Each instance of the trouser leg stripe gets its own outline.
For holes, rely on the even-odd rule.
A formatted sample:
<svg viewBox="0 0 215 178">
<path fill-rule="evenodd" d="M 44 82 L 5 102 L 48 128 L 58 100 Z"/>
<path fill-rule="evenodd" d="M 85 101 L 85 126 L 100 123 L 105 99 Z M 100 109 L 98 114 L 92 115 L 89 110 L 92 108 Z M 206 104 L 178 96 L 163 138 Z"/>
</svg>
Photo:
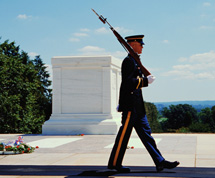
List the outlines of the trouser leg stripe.
<svg viewBox="0 0 215 178">
<path fill-rule="evenodd" d="M 131 111 L 129 111 L 127 115 L 127 116 L 123 130 L 121 135 L 120 138 L 116 152 L 113 163 L 113 166 L 116 166 L 116 164 L 119 154 L 119 152 L 121 148 L 122 142 L 124 138 L 128 125 L 129 121 L 130 121 Z"/>
</svg>

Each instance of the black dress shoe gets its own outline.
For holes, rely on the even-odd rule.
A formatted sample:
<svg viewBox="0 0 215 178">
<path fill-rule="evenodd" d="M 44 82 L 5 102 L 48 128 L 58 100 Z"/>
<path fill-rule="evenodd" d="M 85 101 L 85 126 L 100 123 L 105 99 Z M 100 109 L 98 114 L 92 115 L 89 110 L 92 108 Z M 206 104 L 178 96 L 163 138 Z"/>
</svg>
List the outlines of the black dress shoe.
<svg viewBox="0 0 215 178">
<path fill-rule="evenodd" d="M 179 161 L 171 162 L 165 160 L 160 163 L 160 164 L 156 166 L 157 172 L 159 172 L 163 170 L 164 168 L 171 169 L 172 169 L 176 167 L 181 163 L 177 162 Z"/>
<path fill-rule="evenodd" d="M 128 167 L 121 166 L 119 167 L 108 167 L 108 169 L 114 169 L 118 171 L 116 172 L 125 173 L 130 173 L 130 168 Z"/>
<path fill-rule="evenodd" d="M 115 169 L 119 172 L 124 173 L 130 173 L 130 169 L 131 168 L 122 166 L 118 168 Z"/>
</svg>

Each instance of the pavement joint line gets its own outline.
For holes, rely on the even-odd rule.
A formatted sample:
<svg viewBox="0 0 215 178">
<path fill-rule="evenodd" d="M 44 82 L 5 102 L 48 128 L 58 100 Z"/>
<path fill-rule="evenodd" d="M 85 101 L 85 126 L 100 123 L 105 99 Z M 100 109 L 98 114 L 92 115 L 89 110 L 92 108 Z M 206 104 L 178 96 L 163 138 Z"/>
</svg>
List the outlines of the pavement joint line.
<svg viewBox="0 0 215 178">
<path fill-rule="evenodd" d="M 197 149 L 198 143 L 198 137 L 196 137 L 196 143 L 195 154 L 194 163 L 194 167 L 198 166 L 197 165 L 197 151 L 198 147 Z"/>
</svg>

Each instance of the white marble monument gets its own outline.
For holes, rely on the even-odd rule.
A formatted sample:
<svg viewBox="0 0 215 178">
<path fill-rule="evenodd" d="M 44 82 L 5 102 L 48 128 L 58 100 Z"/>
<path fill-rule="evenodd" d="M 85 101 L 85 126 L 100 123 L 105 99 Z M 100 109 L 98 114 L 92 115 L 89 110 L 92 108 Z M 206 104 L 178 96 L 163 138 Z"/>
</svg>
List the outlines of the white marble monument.
<svg viewBox="0 0 215 178">
<path fill-rule="evenodd" d="M 63 57 L 52 57 L 53 81 L 53 99 L 52 114 L 49 120 L 45 122 L 42 128 L 42 133 L 45 134 L 70 135 L 83 134 L 116 134 L 118 130 L 121 120 L 121 113 L 116 112 L 116 108 L 118 104 L 119 91 L 121 80 L 121 60 L 110 56 L 92 56 L 88 57 L 82 56 L 67 56 Z"/>
</svg>

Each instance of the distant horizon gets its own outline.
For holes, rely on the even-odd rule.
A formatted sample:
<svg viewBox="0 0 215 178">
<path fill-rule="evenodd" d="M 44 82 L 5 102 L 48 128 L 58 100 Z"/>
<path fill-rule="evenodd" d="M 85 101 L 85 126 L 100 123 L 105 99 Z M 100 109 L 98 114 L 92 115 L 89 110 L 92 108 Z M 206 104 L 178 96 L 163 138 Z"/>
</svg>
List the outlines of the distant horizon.
<svg viewBox="0 0 215 178">
<path fill-rule="evenodd" d="M 215 100 L 182 100 L 180 101 L 168 101 L 160 102 L 161 101 L 157 102 L 155 103 L 166 103 L 179 102 L 215 102 Z"/>
<path fill-rule="evenodd" d="M 181 101 L 165 102 L 150 102 L 152 103 L 156 106 L 159 111 L 162 111 L 164 107 L 168 107 L 167 108 L 172 105 L 174 105 L 174 106 L 182 104 L 182 105 L 186 104 L 190 105 L 195 108 L 198 112 L 202 110 L 202 109 L 209 108 L 213 108 L 211 107 L 215 106 L 215 100 L 208 100 L 210 101 L 206 100 L 208 101 Z"/>
</svg>

